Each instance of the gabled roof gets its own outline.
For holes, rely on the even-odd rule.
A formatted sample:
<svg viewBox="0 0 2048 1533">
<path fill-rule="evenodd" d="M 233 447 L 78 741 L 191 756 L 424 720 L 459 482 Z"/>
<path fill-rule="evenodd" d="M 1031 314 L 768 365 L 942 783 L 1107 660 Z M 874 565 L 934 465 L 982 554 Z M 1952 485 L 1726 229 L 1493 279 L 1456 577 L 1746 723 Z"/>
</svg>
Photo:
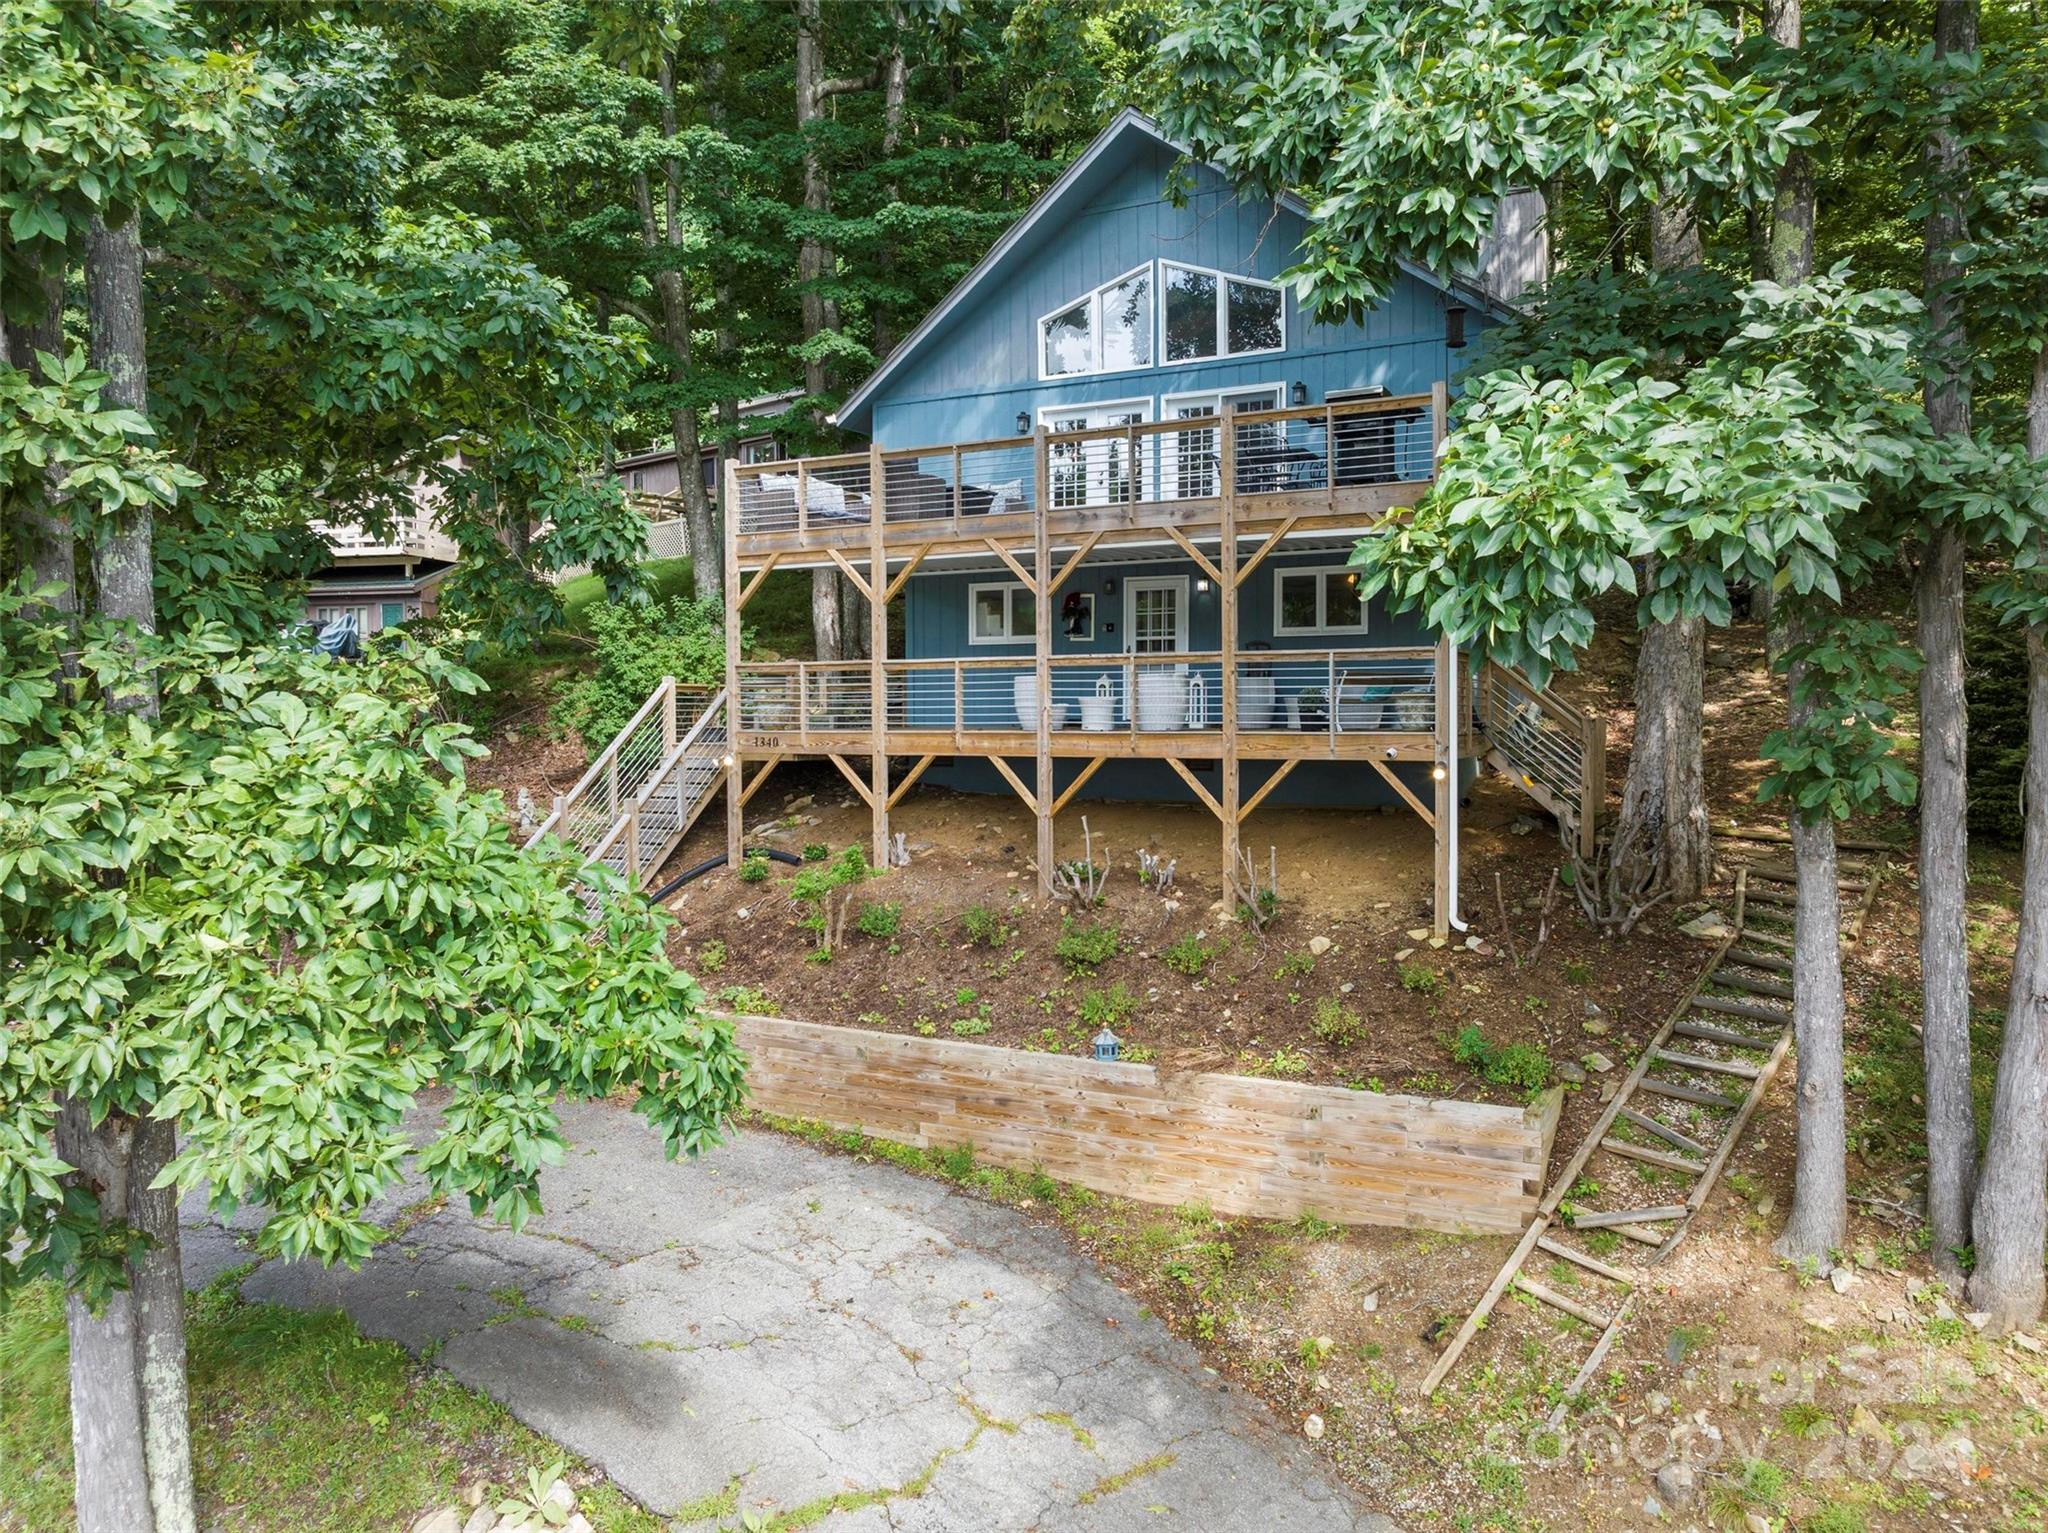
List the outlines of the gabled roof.
<svg viewBox="0 0 2048 1533">
<path fill-rule="evenodd" d="M 1125 161 L 1133 149 L 1149 141 L 1188 156 L 1188 148 L 1167 134 L 1156 121 L 1134 108 L 1124 108 L 991 246 L 988 252 L 882 361 L 832 417 L 832 423 L 859 430 L 876 393 L 914 357 L 925 351 L 980 288 L 1002 269 L 1036 248 L 1042 232 L 1059 227 L 1054 215 L 1067 205 L 1085 202 Z M 1403 259 L 1401 269 L 1426 284 L 1457 296 L 1503 319 L 1513 316 L 1513 309 L 1467 278 L 1443 278 Z M 1311 215 L 1308 206 L 1299 199 L 1283 193 L 1279 205 L 1305 219 Z"/>
</svg>

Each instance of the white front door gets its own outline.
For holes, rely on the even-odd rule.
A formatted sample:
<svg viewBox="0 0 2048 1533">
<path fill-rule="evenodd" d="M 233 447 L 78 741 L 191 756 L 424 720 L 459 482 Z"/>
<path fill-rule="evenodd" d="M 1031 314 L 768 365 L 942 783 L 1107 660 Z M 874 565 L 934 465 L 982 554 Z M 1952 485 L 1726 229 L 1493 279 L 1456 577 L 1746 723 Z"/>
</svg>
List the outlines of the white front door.
<svg viewBox="0 0 2048 1533">
<path fill-rule="evenodd" d="M 1125 582 L 1125 620 L 1130 652 L 1137 654 L 1185 653 L 1189 649 L 1188 580 L 1186 576 L 1128 578 Z"/>
</svg>

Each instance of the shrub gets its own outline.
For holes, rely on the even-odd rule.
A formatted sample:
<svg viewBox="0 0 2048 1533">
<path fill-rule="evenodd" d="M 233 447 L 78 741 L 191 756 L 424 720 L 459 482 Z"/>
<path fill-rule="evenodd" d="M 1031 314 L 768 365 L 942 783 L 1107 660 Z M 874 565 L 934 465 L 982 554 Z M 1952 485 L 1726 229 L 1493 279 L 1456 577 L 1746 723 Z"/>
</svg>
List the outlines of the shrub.
<svg viewBox="0 0 2048 1533">
<path fill-rule="evenodd" d="M 1063 921 L 1061 934 L 1055 945 L 1055 955 L 1071 970 L 1077 972 L 1093 969 L 1117 954 L 1121 945 L 1121 938 L 1115 927 L 1107 923 L 1083 926 L 1075 924 L 1069 918 Z"/>
<path fill-rule="evenodd" d="M 1006 922 L 1000 913 L 987 904 L 977 904 L 967 908 L 962 915 L 962 924 L 971 944 L 993 948 L 1000 944 L 1006 932 Z"/>
<path fill-rule="evenodd" d="M 1544 1051 L 1534 1045 L 1519 1043 L 1496 1047 L 1476 1025 L 1468 1025 L 1459 1032 L 1452 1045 L 1452 1054 L 1455 1061 L 1479 1073 L 1495 1084 L 1531 1091 L 1538 1091 L 1547 1084 L 1552 1072 L 1552 1065 Z"/>
<path fill-rule="evenodd" d="M 864 902 L 855 916 L 855 927 L 864 935 L 878 939 L 894 938 L 900 930 L 902 918 L 902 906 L 894 902 Z"/>
<path fill-rule="evenodd" d="M 1356 1010 L 1343 1004 L 1338 996 L 1328 996 L 1318 1002 L 1310 1025 L 1312 1033 L 1321 1041 L 1336 1047 L 1348 1046 L 1358 1038 L 1362 1027 L 1361 1018 Z"/>
<path fill-rule="evenodd" d="M 1104 990 L 1091 990 L 1084 993 L 1080 1005 L 1080 1020 L 1088 1029 L 1110 1028 L 1116 1031 L 1136 1016 L 1140 999 L 1123 985 L 1119 984 Z"/>
<path fill-rule="evenodd" d="M 752 883 L 763 881 L 770 875 L 770 860 L 762 854 L 746 854 L 743 859 L 738 875 L 742 882 Z"/>
<path fill-rule="evenodd" d="M 820 862 L 826 860 L 831 854 L 829 845 L 822 843 L 807 843 L 802 850 L 802 857 L 805 862 Z"/>
<path fill-rule="evenodd" d="M 722 940 L 713 938 L 701 944 L 698 954 L 698 966 L 704 973 L 715 974 L 724 966 L 728 955 L 727 944 Z"/>
<path fill-rule="evenodd" d="M 1492 1048 L 1481 1029 L 1475 1025 L 1468 1025 L 1461 1030 L 1453 1042 L 1452 1051 L 1453 1059 L 1459 1064 L 1478 1071 L 1483 1071 L 1492 1053 Z"/>
<path fill-rule="evenodd" d="M 1217 947 L 1204 941 L 1198 934 L 1189 933 L 1163 950 L 1160 955 L 1162 960 L 1170 969 L 1189 977 L 1201 977 L 1217 955 Z"/>
<path fill-rule="evenodd" d="M 1424 964 L 1417 962 L 1405 962 L 1397 965 L 1397 973 L 1400 986 L 1406 991 L 1434 996 L 1442 994 L 1447 986 L 1442 974 Z"/>
<path fill-rule="evenodd" d="M 792 899 L 812 907 L 800 924 L 816 935 L 818 950 L 827 952 L 837 945 L 845 925 L 848 903 L 845 891 L 870 875 L 871 870 L 859 845 L 852 845 L 830 862 L 807 866 L 792 880 L 789 891 Z"/>
<path fill-rule="evenodd" d="M 725 656 L 724 613 L 719 602 L 676 596 L 664 602 L 635 606 L 604 602 L 591 607 L 587 619 L 598 663 L 592 673 L 569 690 L 554 712 L 554 723 L 577 730 L 593 755 L 606 746 L 667 675 L 685 684 L 716 685 L 723 680 Z"/>
</svg>

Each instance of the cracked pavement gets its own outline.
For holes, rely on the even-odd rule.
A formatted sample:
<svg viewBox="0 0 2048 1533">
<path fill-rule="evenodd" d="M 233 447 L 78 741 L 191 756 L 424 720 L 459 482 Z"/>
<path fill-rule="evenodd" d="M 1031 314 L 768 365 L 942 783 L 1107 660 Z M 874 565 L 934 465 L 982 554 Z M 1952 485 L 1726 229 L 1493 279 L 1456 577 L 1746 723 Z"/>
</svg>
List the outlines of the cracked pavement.
<svg viewBox="0 0 2048 1533">
<path fill-rule="evenodd" d="M 517 1236 L 454 1205 L 408 1221 L 400 1215 L 425 1194 L 417 1181 L 393 1190 L 375 1212 L 381 1223 L 405 1226 L 356 1272 L 273 1260 L 243 1279 L 247 1299 L 349 1312 L 363 1332 L 434 1353 L 436 1363 L 592 1463 L 678 1529 L 712 1529 L 750 1508 L 774 1517 L 802 1510 L 834 1533 L 1001 1533 L 1005 1530 L 1393 1530 L 1248 1392 L 1229 1385 L 1062 1238 L 1015 1213 L 889 1166 L 831 1156 L 769 1134 L 745 1133 L 695 1163 L 665 1163 L 643 1122 L 621 1108 L 575 1104 L 561 1113 L 570 1154 L 541 1180 L 545 1212 Z M 223 1228 L 194 1196 L 185 1209 L 185 1264 L 194 1287 L 250 1259 L 239 1242 L 262 1218 L 250 1209 Z"/>
</svg>

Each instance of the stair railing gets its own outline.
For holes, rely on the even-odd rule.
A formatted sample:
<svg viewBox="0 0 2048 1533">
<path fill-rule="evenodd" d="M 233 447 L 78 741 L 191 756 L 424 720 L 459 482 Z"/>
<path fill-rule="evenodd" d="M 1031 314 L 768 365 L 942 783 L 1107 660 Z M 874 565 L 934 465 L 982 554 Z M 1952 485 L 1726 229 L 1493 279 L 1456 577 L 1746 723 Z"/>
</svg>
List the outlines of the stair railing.
<svg viewBox="0 0 2048 1533">
<path fill-rule="evenodd" d="M 1548 801 L 1576 835 L 1581 854 L 1590 856 L 1605 789 L 1606 730 L 1604 720 L 1580 709 L 1547 688 L 1539 689 L 1521 672 L 1488 660 L 1482 669 L 1474 697 L 1474 721 L 1483 735 L 1516 771 L 1522 786 L 1540 799 Z"/>
</svg>

